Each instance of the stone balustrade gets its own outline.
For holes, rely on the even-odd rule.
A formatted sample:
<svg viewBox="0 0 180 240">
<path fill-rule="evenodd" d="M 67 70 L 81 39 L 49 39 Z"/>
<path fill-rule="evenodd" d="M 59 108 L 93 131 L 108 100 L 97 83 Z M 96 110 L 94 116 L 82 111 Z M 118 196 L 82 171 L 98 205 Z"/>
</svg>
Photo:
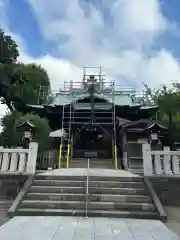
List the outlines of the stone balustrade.
<svg viewBox="0 0 180 240">
<path fill-rule="evenodd" d="M 151 150 L 151 148 L 150 144 L 143 144 L 142 148 L 143 152 L 143 160 L 144 176 L 148 176 L 167 175 L 179 175 L 180 177 L 180 151 L 170 151 L 169 147 L 164 147 L 164 150 L 162 151 L 157 151 Z"/>
<path fill-rule="evenodd" d="M 25 149 L 15 148 L 17 149 L 6 148 L 0 147 L 0 174 L 5 173 L 28 174 L 30 175 L 35 173 L 36 167 L 37 154 L 38 148 L 38 144 L 35 142 L 31 142 L 29 146 L 29 149 Z"/>
</svg>

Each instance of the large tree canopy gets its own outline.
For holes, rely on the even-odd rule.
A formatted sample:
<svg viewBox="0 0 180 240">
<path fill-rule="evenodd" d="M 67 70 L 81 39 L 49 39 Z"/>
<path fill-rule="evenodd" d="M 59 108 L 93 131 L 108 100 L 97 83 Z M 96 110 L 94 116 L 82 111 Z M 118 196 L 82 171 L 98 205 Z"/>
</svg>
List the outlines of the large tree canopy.
<svg viewBox="0 0 180 240">
<path fill-rule="evenodd" d="M 9 89 L 8 94 L 8 98 L 12 100 L 13 101 L 18 101 L 18 100 L 26 104 L 36 104 L 41 103 L 39 104 L 46 102 L 46 99 L 48 94 L 50 90 L 50 84 L 48 76 L 46 71 L 40 66 L 33 64 L 17 64 L 13 71 L 13 76 L 14 82 Z"/>
<path fill-rule="evenodd" d="M 50 88 L 50 83 L 47 72 L 40 66 L 35 64 L 24 64 L 20 63 L 22 64 L 6 65 L 0 65 L 0 76 L 2 77 L 1 84 L 2 82 L 2 87 L 0 92 L 1 96 L 3 99 L 5 104 L 7 104 L 11 102 L 22 102 L 26 104 L 35 104 L 42 103 L 46 102 L 47 96 L 49 94 Z"/>
<path fill-rule="evenodd" d="M 21 102 L 27 104 L 35 104 L 42 103 L 46 102 L 50 89 L 50 84 L 49 79 L 47 73 L 41 66 L 34 64 L 25 64 L 17 62 L 17 57 L 19 56 L 18 47 L 14 40 L 9 36 L 5 34 L 3 30 L 0 29 L 0 97 L 2 100 L 8 107 L 11 111 L 13 110 L 11 102 Z"/>
<path fill-rule="evenodd" d="M 18 47 L 14 40 L 10 36 L 6 35 L 4 31 L 0 29 L 0 100 L 7 105 L 11 112 L 4 116 L 2 120 L 2 124 L 3 130 L 0 137 L 1 144 L 8 147 L 15 146 L 22 144 L 22 137 L 23 133 L 17 130 L 16 127 L 17 124 L 25 120 L 31 121 L 35 126 L 35 130 L 33 136 L 34 140 L 39 143 L 39 148 L 42 149 L 47 148 L 49 140 L 48 137 L 50 129 L 47 119 L 41 118 L 38 116 L 30 114 L 24 115 L 14 110 L 12 106 L 12 102 L 18 102 L 26 104 L 37 104 L 45 102 L 50 89 L 50 84 L 49 79 L 47 73 L 41 66 L 34 64 L 25 64 L 17 62 L 17 57 L 19 56 Z"/>
</svg>

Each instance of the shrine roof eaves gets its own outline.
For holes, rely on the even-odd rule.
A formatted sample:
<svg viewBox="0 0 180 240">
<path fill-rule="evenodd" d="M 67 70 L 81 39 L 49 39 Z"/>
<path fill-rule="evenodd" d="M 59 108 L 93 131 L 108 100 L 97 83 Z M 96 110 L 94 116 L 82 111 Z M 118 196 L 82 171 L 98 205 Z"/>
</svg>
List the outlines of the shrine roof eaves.
<svg viewBox="0 0 180 240">
<path fill-rule="evenodd" d="M 115 105 L 120 106 L 131 106 L 141 105 L 139 104 L 134 104 L 131 96 L 127 94 L 122 94 L 111 96 L 107 94 L 100 94 L 96 93 L 95 92 L 94 97 L 101 99 L 103 99 L 110 103 L 112 103 L 114 100 Z M 60 106 L 71 104 L 72 101 L 74 101 L 76 102 L 85 98 L 91 97 L 89 93 L 82 93 L 84 94 L 70 95 L 70 94 L 68 95 L 58 94 L 53 100 L 51 104 L 53 105 Z"/>
</svg>

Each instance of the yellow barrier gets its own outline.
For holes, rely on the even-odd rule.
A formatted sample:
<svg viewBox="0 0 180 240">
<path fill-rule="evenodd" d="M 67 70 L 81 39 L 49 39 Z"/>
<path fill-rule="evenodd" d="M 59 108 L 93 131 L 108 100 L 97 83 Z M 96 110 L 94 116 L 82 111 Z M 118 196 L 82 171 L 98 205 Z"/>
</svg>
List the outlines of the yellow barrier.
<svg viewBox="0 0 180 240">
<path fill-rule="evenodd" d="M 112 149 L 114 160 L 114 164 L 116 171 L 118 168 L 118 164 L 117 161 L 118 163 L 117 156 L 117 148 L 115 143 L 113 141 L 112 144 Z"/>
<path fill-rule="evenodd" d="M 118 167 L 117 164 L 118 166 L 117 161 L 117 149 L 116 145 L 114 145 L 114 149 L 115 157 L 115 168 L 117 171 Z"/>
<path fill-rule="evenodd" d="M 62 144 L 60 144 L 59 155 L 58 164 L 58 168 L 61 168 L 61 164 L 62 152 Z"/>
<path fill-rule="evenodd" d="M 68 144 L 67 158 L 67 160 L 66 167 L 69 168 L 69 162 L 70 148 L 70 144 Z"/>
</svg>

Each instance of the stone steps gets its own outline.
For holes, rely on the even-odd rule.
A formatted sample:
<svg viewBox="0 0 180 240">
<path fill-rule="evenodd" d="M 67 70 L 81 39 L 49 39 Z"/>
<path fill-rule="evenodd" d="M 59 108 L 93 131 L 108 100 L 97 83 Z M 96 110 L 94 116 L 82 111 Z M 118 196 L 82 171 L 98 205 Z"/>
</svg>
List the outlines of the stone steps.
<svg viewBox="0 0 180 240">
<path fill-rule="evenodd" d="M 105 176 L 101 176 L 91 175 L 91 169 L 89 169 L 89 181 L 98 181 L 105 182 L 103 181 L 113 182 L 111 181 L 118 182 L 141 182 L 142 184 L 143 178 L 144 177 L 138 176 L 129 177 Z M 36 175 L 36 180 L 57 180 L 66 181 L 64 180 L 73 181 L 86 181 L 86 176 L 64 175 L 42 175 L 40 174 Z"/>
<path fill-rule="evenodd" d="M 0 209 L 8 210 L 12 204 L 13 201 L 11 200 L 0 200 Z"/>
<path fill-rule="evenodd" d="M 111 165 L 106 165 L 102 164 L 104 165 L 101 164 L 97 165 L 99 164 L 95 165 L 93 164 L 90 166 L 91 168 L 102 169 L 103 166 L 103 169 L 113 169 L 115 168 Z M 72 163 L 71 165 L 70 163 L 70 168 L 86 168 L 87 166 L 87 164 L 80 164 Z"/>
<path fill-rule="evenodd" d="M 88 216 L 119 217 L 144 218 L 157 218 L 158 216 L 154 205 L 141 177 L 120 177 L 112 176 L 114 177 L 89 176 L 88 214 Z M 32 185 L 24 197 L 17 210 L 15 215 L 54 215 L 83 216 L 85 215 L 86 199 L 86 176 L 62 176 L 52 176 L 37 175 Z"/>
<path fill-rule="evenodd" d="M 147 203 L 152 203 L 152 202 L 149 196 L 135 195 L 123 195 L 103 194 L 89 194 L 88 196 L 88 200 L 91 201 L 97 201 L 112 202 L 110 201 L 117 202 L 127 202 L 142 203 L 140 202 Z M 24 200 L 40 200 L 65 201 L 84 201 L 87 199 L 86 198 L 85 194 L 81 193 L 83 194 L 75 193 L 77 194 L 67 193 L 50 193 L 52 194 L 46 193 L 27 193 L 24 198 Z"/>
<path fill-rule="evenodd" d="M 136 168 L 129 168 L 128 171 L 132 173 L 137 175 L 144 176 L 144 173 L 143 169 L 139 168 L 140 169 Z"/>
<path fill-rule="evenodd" d="M 79 181 L 65 180 L 36 180 L 33 182 L 33 186 L 78 186 L 82 187 L 86 186 L 86 181 L 82 181 L 78 180 Z M 105 181 L 101 182 L 97 181 L 91 181 L 90 184 L 91 187 L 117 187 L 121 188 L 123 187 L 128 188 L 128 187 L 132 188 L 136 187 L 137 188 L 143 187 L 143 183 L 141 182 L 125 182 Z"/>
<path fill-rule="evenodd" d="M 91 210 L 122 210 L 129 211 L 127 210 L 155 211 L 155 208 L 153 204 L 145 203 L 140 203 L 122 202 L 100 202 L 102 201 L 94 202 L 90 202 L 89 200 L 88 205 L 88 209 Z M 24 200 L 21 205 L 21 208 L 25 208 L 54 209 L 84 209 L 85 207 L 85 201 L 62 201 L 38 200 Z"/>
<path fill-rule="evenodd" d="M 20 208 L 22 209 L 18 209 L 16 213 L 17 216 L 85 216 L 85 210 L 79 209 L 54 209 L 47 209 L 29 208 Z M 145 219 L 158 219 L 157 213 L 153 212 L 132 211 L 134 212 L 127 211 L 121 211 L 113 210 L 115 211 L 95 210 L 88 210 L 88 216 L 91 217 L 107 217 L 112 218 L 110 217 L 117 218 L 126 218 Z"/>
<path fill-rule="evenodd" d="M 111 188 L 93 187 L 89 186 L 89 194 L 95 193 L 104 194 L 112 194 L 117 195 L 115 194 L 130 195 L 136 194 L 141 195 L 148 196 L 148 192 L 146 190 L 138 188 Z M 41 193 L 45 192 L 52 193 L 56 192 L 57 193 L 85 193 L 85 187 L 81 187 L 77 186 L 78 187 L 72 186 L 74 187 L 68 186 L 32 186 L 29 190 L 30 194 L 31 192 L 36 193 Z"/>
<path fill-rule="evenodd" d="M 109 159 L 93 158 L 89 160 L 89 167 L 91 168 L 110 169 L 114 169 L 113 162 L 112 164 L 112 159 Z M 87 160 L 88 159 L 78 158 L 76 159 L 72 159 L 70 163 L 70 168 L 87 168 L 88 163 Z"/>
</svg>

